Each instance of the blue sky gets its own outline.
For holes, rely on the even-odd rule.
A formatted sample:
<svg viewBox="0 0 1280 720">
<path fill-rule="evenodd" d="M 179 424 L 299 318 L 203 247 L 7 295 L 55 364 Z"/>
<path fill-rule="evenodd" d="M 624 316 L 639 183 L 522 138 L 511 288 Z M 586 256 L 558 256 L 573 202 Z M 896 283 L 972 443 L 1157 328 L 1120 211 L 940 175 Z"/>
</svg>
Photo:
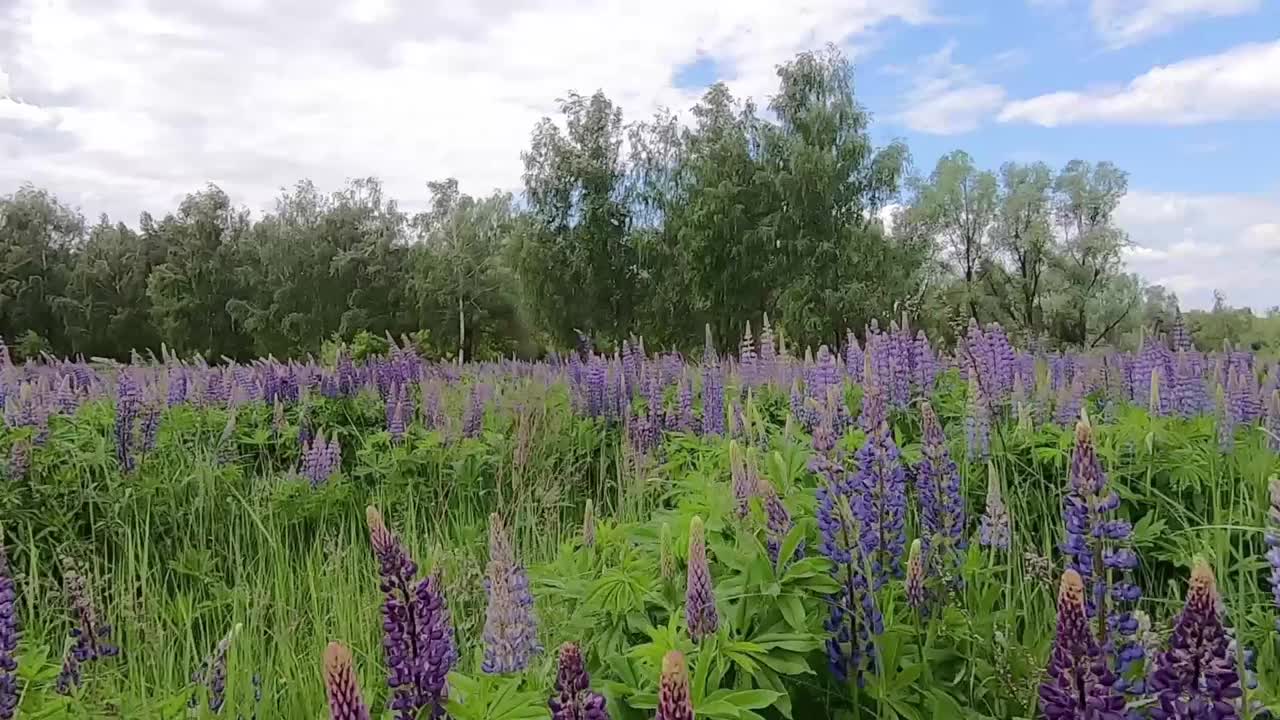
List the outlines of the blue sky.
<svg viewBox="0 0 1280 720">
<path fill-rule="evenodd" d="M 566 92 L 604 90 L 635 121 L 664 106 L 683 113 L 717 79 L 763 106 L 776 86 L 775 67 L 800 52 L 836 42 L 854 59 L 856 95 L 872 113 L 875 141 L 906 139 L 918 170 L 927 173 L 941 154 L 960 148 L 991 169 L 1007 161 L 1111 160 L 1130 173 L 1130 190 L 1116 216 L 1134 243 L 1126 255 L 1129 268 L 1176 291 L 1186 307 L 1208 306 L 1215 288 L 1259 310 L 1280 303 L 1280 142 L 1280 1 L 1273 0 L 790 0 L 470 0 L 186 0 L 7 0 L 0 3 L 0 193 L 29 181 L 49 188 L 87 212 L 132 221 L 140 211 L 172 209 L 184 194 L 214 181 L 255 212 L 270 209 L 277 194 L 303 177 L 334 190 L 351 177 L 376 175 L 407 208 L 426 204 L 425 181 L 455 175 L 467 193 L 520 189 L 520 156 L 533 126 Z"/>
</svg>

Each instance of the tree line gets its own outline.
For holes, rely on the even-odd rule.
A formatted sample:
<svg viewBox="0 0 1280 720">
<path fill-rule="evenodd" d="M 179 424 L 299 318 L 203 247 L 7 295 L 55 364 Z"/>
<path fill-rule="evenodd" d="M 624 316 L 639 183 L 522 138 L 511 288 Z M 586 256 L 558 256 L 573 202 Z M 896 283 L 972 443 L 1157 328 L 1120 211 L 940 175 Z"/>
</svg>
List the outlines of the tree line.
<svg viewBox="0 0 1280 720">
<path fill-rule="evenodd" d="M 960 150 L 943 157 L 929 175 L 914 174 L 906 144 L 873 145 L 868 114 L 855 100 L 850 63 L 834 48 L 802 54 L 778 68 L 778 87 L 764 114 L 719 83 L 707 90 L 684 125 L 669 111 L 632 123 L 605 94 L 570 95 L 559 103 L 560 117 L 538 122 L 525 152 L 522 194 L 464 195 L 454 179 L 427 183 L 427 209 L 409 214 L 370 177 L 326 195 L 307 180 L 280 194 L 273 210 L 255 219 L 215 185 L 193 193 L 160 219 L 145 212 L 133 227 L 104 216 L 92 225 L 47 190 L 26 186 L 0 200 L 0 335 L 24 351 L 120 358 L 165 344 L 174 351 L 213 358 L 290 357 L 318 351 L 325 341 L 358 334 L 407 336 L 438 356 L 493 357 L 571 346 L 580 332 L 608 345 L 634 332 L 654 346 L 690 349 L 701 345 L 705 325 L 724 347 L 732 346 L 746 322 L 767 314 L 797 344 L 833 342 L 871 320 L 903 314 L 940 337 L 970 318 L 1000 322 L 1026 338 L 1079 347 L 1113 341 L 1170 320 L 1177 298 L 1123 270 L 1124 232 L 1113 224 L 1113 212 L 1128 187 L 1125 173 L 1108 162 L 1075 161 L 1056 171 L 1039 162 L 982 170 Z"/>
</svg>

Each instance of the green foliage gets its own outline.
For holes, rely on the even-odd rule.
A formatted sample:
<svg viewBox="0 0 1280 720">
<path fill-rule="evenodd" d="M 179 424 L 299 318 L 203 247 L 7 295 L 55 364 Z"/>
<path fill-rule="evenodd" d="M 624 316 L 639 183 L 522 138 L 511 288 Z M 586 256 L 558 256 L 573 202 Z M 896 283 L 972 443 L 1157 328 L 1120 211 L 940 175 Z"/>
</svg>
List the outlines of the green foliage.
<svg viewBox="0 0 1280 720">
<path fill-rule="evenodd" d="M 618 427 L 572 416 L 564 384 L 542 385 L 508 377 L 478 439 L 458 440 L 453 425 L 469 394 L 465 382 L 446 388 L 447 426 L 428 430 L 415 421 L 398 445 L 383 431 L 383 405 L 372 393 L 290 407 L 280 429 L 262 403 L 240 407 L 234 432 L 223 440 L 226 411 L 179 405 L 166 411 L 157 445 L 130 476 L 121 474 L 114 458 L 112 409 L 100 401 L 50 421 L 49 440 L 34 450 L 29 474 L 0 484 L 4 539 L 19 580 L 18 610 L 24 630 L 19 661 L 23 717 L 170 717 L 201 692 L 189 675 L 231 626 L 243 624 L 230 653 L 226 715 L 315 718 L 323 712 L 318 653 L 334 637 L 351 646 L 369 706 L 384 708 L 387 694 L 381 660 L 378 580 L 363 521 L 364 506 L 379 506 L 425 570 L 441 572 L 457 632 L 461 662 L 450 677 L 450 716 L 505 720 L 546 717 L 557 643 L 577 642 L 615 719 L 651 718 L 662 655 L 674 648 L 687 657 L 698 717 L 729 719 L 835 717 L 932 718 L 1031 718 L 1053 627 L 1061 509 L 1073 434 L 1055 426 L 1018 429 L 1005 417 L 993 429 L 992 465 L 960 464 L 972 531 L 981 512 L 987 473 L 997 473 L 1014 521 L 1010 551 L 990 552 L 972 539 L 955 585 L 931 585 L 939 604 L 926 619 L 907 606 L 900 579 L 876 593 L 886 628 L 876 641 L 877 666 L 861 688 L 835 683 L 827 668 L 824 623 L 836 584 L 818 547 L 810 440 L 790 429 L 773 388 L 757 388 L 749 411 L 764 440 L 744 451 L 796 521 L 772 562 L 766 548 L 764 507 L 754 497 L 739 516 L 730 478 L 728 440 L 669 434 L 658 458 L 634 459 Z M 1147 613 L 1166 628 L 1184 592 L 1187 563 L 1197 554 L 1213 558 L 1229 619 L 1243 647 L 1257 649 L 1260 686 L 1247 697 L 1274 706 L 1280 701 L 1280 657 L 1272 640 L 1275 614 L 1261 585 L 1266 479 L 1279 465 L 1257 428 L 1242 429 L 1232 455 L 1220 455 L 1212 419 L 1155 418 L 1126 406 L 1094 424 L 1097 449 L 1134 531 Z M 479 672 L 484 605 L 485 529 L 489 512 L 507 517 L 521 558 L 529 566 L 545 651 L 524 674 L 494 678 Z M 62 554 L 87 561 L 95 594 L 127 660 L 94 664 L 82 690 L 65 699 L 52 691 L 70 624 L 57 573 Z M 684 629 L 684 547 L 693 516 L 703 518 L 720 628 L 697 645 Z M 343 442 L 343 471 L 316 489 L 297 477 L 298 435 L 304 416 L 309 427 Z M 934 399 L 956 457 L 963 457 L 963 384 L 946 377 Z M 893 418 L 904 458 L 918 458 L 918 419 L 912 411 Z M 675 537 L 677 572 L 665 579 L 658 566 L 663 526 Z M 586 546 L 580 526 L 587 498 L 598 510 L 594 543 Z M 22 428 L 0 438 L 5 449 L 30 432 Z M 855 450 L 862 436 L 851 431 L 841 445 Z M 263 680 L 262 701 L 254 701 L 253 675 Z M 353 343 L 375 347 L 379 336 L 367 335 Z M 1032 560 L 1049 563 L 1048 579 Z M 919 532 L 914 511 L 907 532 Z"/>
</svg>

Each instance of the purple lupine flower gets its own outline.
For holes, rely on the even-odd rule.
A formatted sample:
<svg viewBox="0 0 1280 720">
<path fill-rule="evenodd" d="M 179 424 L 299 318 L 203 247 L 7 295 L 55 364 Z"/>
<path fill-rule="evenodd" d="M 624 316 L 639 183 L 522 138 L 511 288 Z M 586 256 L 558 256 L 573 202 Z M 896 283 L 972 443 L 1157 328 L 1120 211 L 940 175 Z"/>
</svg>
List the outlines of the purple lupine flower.
<svg viewBox="0 0 1280 720">
<path fill-rule="evenodd" d="M 440 387 L 438 382 L 424 380 L 420 383 L 421 397 L 421 408 L 423 424 L 427 430 L 433 430 L 440 429 L 443 423 L 443 415 L 441 410 Z"/>
<path fill-rule="evenodd" d="M 888 423 L 880 409 L 883 405 L 879 393 L 873 390 L 864 400 L 864 414 L 870 424 L 864 444 L 856 454 L 859 469 L 853 479 L 854 511 L 859 523 L 861 550 L 870 563 L 872 588 L 879 589 L 890 576 L 901 577 L 903 555 L 906 548 L 905 520 L 907 501 L 907 482 L 899 451 Z"/>
<path fill-rule="evenodd" d="M 923 557 L 921 540 L 917 538 L 912 541 L 909 551 L 905 584 L 906 596 L 909 606 L 918 614 L 923 617 L 928 616 L 929 604 L 928 591 L 926 585 L 925 561 Z"/>
<path fill-rule="evenodd" d="M 782 543 L 794 527 L 794 521 L 771 481 L 760 479 L 758 486 L 758 492 L 761 498 L 765 516 L 766 548 L 772 563 L 778 564 Z M 803 540 L 798 546 L 794 554 L 794 559 L 802 558 L 804 554 Z"/>
<path fill-rule="evenodd" d="M 827 640 L 827 660 L 832 672 L 842 684 L 854 680 L 860 684 L 867 666 L 875 664 L 876 648 L 873 637 L 883 632 L 883 620 L 868 584 L 855 515 L 855 494 L 854 487 L 845 468 L 831 456 L 819 454 L 809 461 L 809 469 L 819 476 L 817 517 L 819 533 L 818 552 L 832 562 L 831 575 L 840 586 L 840 591 L 827 598 L 828 616 L 823 625 L 831 636 Z M 873 400 L 870 409 L 864 404 L 863 419 L 878 413 Z"/>
<path fill-rule="evenodd" d="M 10 456 L 7 470 L 9 479 L 14 481 L 24 479 L 30 467 L 32 450 L 30 442 L 24 438 L 17 438 L 10 449 Z"/>
<path fill-rule="evenodd" d="M 399 383 L 394 383 L 391 388 L 386 399 L 386 411 L 387 428 L 393 444 L 397 444 L 403 440 L 406 428 L 405 406 L 407 398 L 407 388 Z"/>
<path fill-rule="evenodd" d="M 228 384 L 229 379 L 217 368 L 207 368 L 206 373 L 206 386 L 204 396 L 204 403 L 209 406 L 219 407 L 226 405 L 230 397 L 230 392 Z"/>
<path fill-rule="evenodd" d="M 57 389 L 55 400 L 55 406 L 58 412 L 64 414 L 69 415 L 74 414 L 78 404 L 74 384 L 74 380 L 72 374 L 67 374 L 62 377 Z"/>
<path fill-rule="evenodd" d="M 1150 715 L 1157 720 L 1233 720 L 1240 716 L 1233 702 L 1242 696 L 1234 655 L 1228 652 L 1229 641 L 1219 612 L 1219 599 L 1212 569 L 1202 560 L 1198 560 L 1192 570 L 1186 603 L 1176 622 L 1167 650 L 1159 655 L 1149 684 L 1158 704 L 1150 708 Z"/>
<path fill-rule="evenodd" d="M 815 361 L 813 376 L 814 382 L 812 387 L 807 389 L 813 397 L 822 398 L 826 396 L 829 388 L 837 387 L 840 382 L 838 369 L 835 356 L 831 352 L 827 345 L 823 344 L 818 349 Z"/>
<path fill-rule="evenodd" d="M 1209 405 L 1207 392 L 1201 369 L 1187 351 L 1179 351 L 1174 366 L 1174 374 L 1170 381 L 1172 409 L 1184 418 L 1189 418 L 1199 414 Z"/>
<path fill-rule="evenodd" d="M 180 365 L 171 365 L 165 371 L 165 400 L 170 407 L 181 405 L 187 401 L 187 369 Z"/>
<path fill-rule="evenodd" d="M 140 433 L 141 437 L 140 448 L 144 453 L 154 450 L 164 407 L 158 396 L 153 394 L 147 399 L 140 427 Z"/>
<path fill-rule="evenodd" d="M 966 549 L 966 510 L 957 466 L 950 456 L 942 426 L 930 403 L 926 401 L 921 404 L 922 438 L 922 456 L 914 472 L 919 503 L 923 548 L 928 571 L 951 575 L 956 575 L 962 560 L 961 553 Z"/>
<path fill-rule="evenodd" d="M 970 462 L 985 460 L 990 454 L 990 419 L 989 397 L 983 390 L 977 374 L 971 374 L 969 382 L 969 391 L 967 395 L 965 423 L 965 432 L 967 456 Z"/>
<path fill-rule="evenodd" d="M 575 643 L 565 643 L 559 650 L 557 673 L 553 694 L 548 701 L 552 720 L 609 720 L 604 697 L 590 689 L 590 677 L 580 650 Z"/>
<path fill-rule="evenodd" d="M 1173 352 L 1185 351 L 1189 352 L 1194 350 L 1193 341 L 1180 309 L 1175 308 L 1175 314 L 1174 321 L 1171 329 L 1170 338 Z"/>
<path fill-rule="evenodd" d="M 1130 544 L 1131 526 L 1129 522 L 1111 517 L 1120 504 L 1119 496 L 1107 487 L 1107 477 L 1095 452 L 1090 424 L 1084 418 L 1076 425 L 1076 438 L 1070 471 L 1070 485 L 1063 501 L 1063 515 L 1067 536 L 1061 547 L 1070 567 L 1077 571 L 1088 590 L 1086 609 L 1090 618 L 1099 618 L 1099 639 L 1107 653 L 1115 657 L 1115 670 L 1124 686 L 1124 677 L 1142 656 L 1141 650 L 1133 640 L 1138 626 L 1132 615 L 1132 607 L 1141 597 L 1141 589 L 1132 581 L 1139 559 Z"/>
<path fill-rule="evenodd" d="M 1057 629 L 1044 680 L 1039 689 L 1041 708 L 1047 720 L 1121 720 L 1125 718 L 1124 699 L 1114 688 L 1115 677 L 1108 666 L 1105 653 L 1091 633 L 1086 615 L 1084 582 L 1075 570 L 1067 568 L 1062 577 L 1058 598 Z"/>
<path fill-rule="evenodd" d="M 759 375 L 767 382 L 773 379 L 777 354 L 774 334 L 767 313 L 763 318 L 759 339 L 759 350 L 758 361 Z"/>
<path fill-rule="evenodd" d="M 343 345 L 338 348 L 335 360 L 336 390 L 340 395 L 349 397 L 355 394 L 359 384 L 355 367 L 351 355 Z"/>
<path fill-rule="evenodd" d="M 936 383 L 937 369 L 937 363 L 932 349 L 924 331 L 920 330 L 917 334 L 912 350 L 913 385 L 921 396 L 926 398 L 931 397 Z"/>
<path fill-rule="evenodd" d="M 134 468 L 133 448 L 134 438 L 134 427 L 142 401 L 141 389 L 127 369 L 122 369 L 118 375 L 115 420 L 116 457 L 124 473 L 131 473 Z"/>
<path fill-rule="evenodd" d="M 697 644 L 706 637 L 715 634 L 719 626 L 719 619 L 706 551 L 704 528 L 701 518 L 695 516 L 690 523 L 688 549 L 688 560 L 685 611 L 687 628 L 692 640 Z"/>
<path fill-rule="evenodd" d="M 725 435 L 724 380 L 719 363 L 714 360 L 714 351 L 712 352 L 713 362 L 708 364 L 704 364 L 702 368 L 702 398 L 703 402 L 702 419 L 702 435 Z"/>
<path fill-rule="evenodd" d="M 641 371 L 640 366 L 644 358 L 639 356 L 634 345 L 625 338 L 622 343 L 620 355 L 623 379 L 626 387 L 629 391 L 639 385 Z"/>
<path fill-rule="evenodd" d="M 351 652 L 344 646 L 336 642 L 330 642 L 325 651 L 322 671 L 328 704 L 330 720 L 370 720 L 370 714 L 363 700 L 354 668 Z"/>
<path fill-rule="evenodd" d="M 979 545 L 999 550 L 1009 550 L 1011 535 L 1010 516 L 1002 497 L 997 474 L 992 466 L 989 470 L 985 509 L 980 521 L 979 532 Z"/>
<path fill-rule="evenodd" d="M 842 683 L 854 680 L 861 682 L 863 674 L 869 664 L 874 663 L 875 649 L 873 636 L 883 632 L 883 621 L 867 582 L 862 550 L 858 538 L 853 486 L 844 467 L 831 458 L 819 453 L 810 460 L 809 469 L 819 475 L 820 483 L 816 493 L 817 503 L 816 516 L 820 532 L 819 552 L 833 562 L 831 572 L 841 589 L 828 598 L 829 612 L 823 626 L 830 635 L 826 642 L 829 666 L 836 677 Z"/>
<path fill-rule="evenodd" d="M 446 677 L 457 657 L 452 625 L 445 601 L 442 584 L 435 575 L 417 579 L 418 568 L 399 538 L 387 528 L 380 512 L 371 506 L 365 512 L 372 548 L 379 562 L 380 588 L 384 595 L 382 609 L 384 634 L 383 645 L 388 681 L 393 697 L 389 707 L 396 712 L 398 720 L 414 720 L 421 717 L 441 718 L 448 692 Z"/>
<path fill-rule="evenodd" d="M 490 515 L 489 560 L 485 585 L 488 601 L 484 630 L 484 655 L 482 670 L 489 674 L 503 674 L 521 672 L 527 668 L 534 655 L 540 653 L 542 648 L 538 642 L 536 620 L 533 609 L 533 599 L 524 567 L 516 560 L 513 546 L 499 515 L 494 513 Z"/>
<path fill-rule="evenodd" d="M 73 626 L 70 632 L 72 643 L 64 656 L 62 669 L 57 679 L 56 690 L 65 696 L 81 684 L 82 668 L 85 663 L 116 656 L 119 651 L 110 641 L 112 625 L 100 621 L 85 577 L 67 560 L 64 572 L 64 584 L 73 620 Z"/>
<path fill-rule="evenodd" d="M 12 574 L 3 540 L 0 537 L 0 720 L 11 720 L 15 716 L 18 697 L 16 649 L 21 636 L 17 619 L 17 605 L 16 584 Z"/>
<path fill-rule="evenodd" d="M 607 366 L 606 361 L 600 357 L 592 354 L 587 361 L 585 387 L 587 413 L 593 417 L 604 417 L 606 404 Z"/>
<path fill-rule="evenodd" d="M 885 338 L 888 368 L 888 380 L 882 387 L 888 390 L 886 400 L 892 407 L 900 409 L 906 407 L 910 400 L 910 393 L 913 382 L 913 371 L 911 365 L 911 354 L 914 344 L 908 329 L 904 326 L 900 326 L 895 322 L 891 322 L 889 334 Z"/>
<path fill-rule="evenodd" d="M 675 649 L 666 653 L 663 660 L 658 692 L 658 702 L 655 720 L 694 720 L 694 712 L 690 690 L 688 672 L 683 654 Z"/>
<path fill-rule="evenodd" d="M 694 426 L 693 403 L 693 392 L 691 383 L 686 379 L 680 382 L 677 394 L 679 413 L 675 429 L 681 432 L 692 432 Z"/>
<path fill-rule="evenodd" d="M 1280 477 L 1271 477 L 1269 484 L 1270 502 L 1268 512 L 1268 521 L 1265 539 L 1268 549 L 1265 557 L 1271 569 L 1270 578 L 1273 600 L 1278 615 L 1276 623 L 1277 631 L 1280 632 Z"/>
<path fill-rule="evenodd" d="M 202 662 L 201 666 L 192 676 L 193 683 L 204 686 L 208 694 L 208 706 L 211 714 L 219 714 L 225 701 L 225 689 L 229 651 L 235 635 L 241 627 L 238 623 L 219 641 L 211 655 Z M 194 693 L 188 706 L 193 709 L 198 705 Z"/>
<path fill-rule="evenodd" d="M 857 383 L 862 383 L 864 366 L 863 351 L 859 344 L 855 333 L 851 330 L 847 330 L 844 352 L 846 374 Z"/>
<path fill-rule="evenodd" d="M 463 419 L 462 435 L 466 438 L 479 438 L 482 430 L 485 410 L 484 388 L 478 382 L 471 385 L 468 404 Z"/>
<path fill-rule="evenodd" d="M 1217 390 L 1216 417 L 1217 436 L 1219 449 L 1223 454 L 1231 452 L 1235 443 L 1235 431 L 1237 420 L 1237 416 L 1228 399 L 1228 395 L 1220 385 Z"/>
<path fill-rule="evenodd" d="M 1081 411 L 1084 407 L 1086 389 L 1084 383 L 1083 373 L 1076 373 L 1070 382 L 1065 383 L 1059 391 L 1058 400 L 1055 407 L 1054 416 L 1054 422 L 1065 427 L 1070 427 L 1073 422 L 1080 417 Z"/>
</svg>

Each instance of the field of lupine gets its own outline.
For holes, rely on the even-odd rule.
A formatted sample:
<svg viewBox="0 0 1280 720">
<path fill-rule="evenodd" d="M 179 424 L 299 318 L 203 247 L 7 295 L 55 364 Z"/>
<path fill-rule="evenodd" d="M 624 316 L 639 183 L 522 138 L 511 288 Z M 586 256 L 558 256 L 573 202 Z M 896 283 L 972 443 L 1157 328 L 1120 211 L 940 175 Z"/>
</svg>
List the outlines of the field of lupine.
<svg viewBox="0 0 1280 720">
<path fill-rule="evenodd" d="M 216 366 L 164 356 L 120 366 L 54 360 L 16 365 L 0 353 L 6 469 L 0 497 L 0 718 L 441 718 L 471 719 L 734 718 L 1264 718 L 1280 708 L 1280 417 L 1277 361 L 1238 351 L 1196 352 L 1182 328 L 1131 353 L 1063 354 L 1016 350 L 998 327 L 971 327 L 952 350 L 935 352 L 926 338 L 895 325 L 813 352 L 784 349 L 766 325 L 730 355 L 647 353 L 639 340 L 606 355 L 587 347 L 549 361 L 458 365 L 427 362 L 396 344 L 388 357 Z"/>
</svg>

